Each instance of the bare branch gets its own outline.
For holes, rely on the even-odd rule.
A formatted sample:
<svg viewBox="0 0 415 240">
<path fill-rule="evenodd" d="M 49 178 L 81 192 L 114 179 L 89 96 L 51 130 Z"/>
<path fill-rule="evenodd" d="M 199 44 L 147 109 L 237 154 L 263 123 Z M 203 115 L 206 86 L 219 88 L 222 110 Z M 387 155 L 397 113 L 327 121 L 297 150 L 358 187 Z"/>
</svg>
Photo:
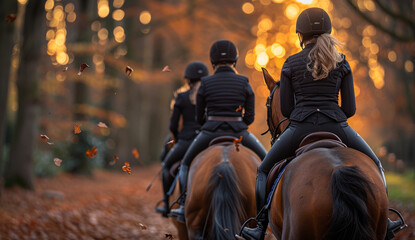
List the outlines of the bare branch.
<svg viewBox="0 0 415 240">
<path fill-rule="evenodd" d="M 353 2 L 352 0 L 346 0 L 348 4 L 352 7 L 352 9 L 368 22 L 377 28 L 384 32 L 388 34 L 392 37 L 399 41 L 404 42 L 408 42 L 413 41 L 415 40 L 415 36 L 414 35 L 410 36 L 412 35 L 401 35 L 392 30 L 389 29 L 385 27 L 377 21 L 374 19 L 373 19 L 362 12 L 360 10 Z"/>
</svg>

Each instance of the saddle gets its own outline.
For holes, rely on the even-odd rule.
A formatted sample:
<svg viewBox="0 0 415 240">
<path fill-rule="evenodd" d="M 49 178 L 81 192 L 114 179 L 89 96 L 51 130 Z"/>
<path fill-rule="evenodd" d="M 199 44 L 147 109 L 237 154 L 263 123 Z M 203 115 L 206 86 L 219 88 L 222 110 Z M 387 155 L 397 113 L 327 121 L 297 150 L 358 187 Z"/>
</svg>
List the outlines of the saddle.
<svg viewBox="0 0 415 240">
<path fill-rule="evenodd" d="M 341 140 L 338 136 L 332 133 L 328 132 L 316 132 L 308 135 L 302 140 L 298 148 L 295 152 L 296 155 L 281 161 L 274 165 L 267 177 L 266 190 L 269 194 L 278 183 L 279 182 L 275 183 L 278 177 L 289 163 L 296 157 L 300 156 L 302 154 L 314 149 L 319 148 L 347 147 Z"/>
<path fill-rule="evenodd" d="M 228 145 L 233 144 L 234 140 L 237 140 L 238 138 L 231 136 L 219 136 L 221 137 L 217 137 L 210 141 L 209 145 L 208 145 L 209 147 L 215 145 Z"/>
</svg>

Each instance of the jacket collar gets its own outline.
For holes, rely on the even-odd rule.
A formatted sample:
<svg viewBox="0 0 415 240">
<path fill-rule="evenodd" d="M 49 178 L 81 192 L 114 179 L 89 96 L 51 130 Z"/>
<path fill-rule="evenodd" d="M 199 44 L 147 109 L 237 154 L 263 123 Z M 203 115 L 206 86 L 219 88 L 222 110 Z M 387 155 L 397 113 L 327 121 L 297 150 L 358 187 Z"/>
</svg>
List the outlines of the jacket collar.
<svg viewBox="0 0 415 240">
<path fill-rule="evenodd" d="M 221 66 L 217 68 L 215 72 L 216 75 L 216 73 L 225 72 L 231 72 L 235 73 L 235 72 L 231 67 L 225 66 Z"/>
<path fill-rule="evenodd" d="M 304 49 L 311 50 L 315 45 L 315 43 L 308 43 L 304 48 Z"/>
</svg>

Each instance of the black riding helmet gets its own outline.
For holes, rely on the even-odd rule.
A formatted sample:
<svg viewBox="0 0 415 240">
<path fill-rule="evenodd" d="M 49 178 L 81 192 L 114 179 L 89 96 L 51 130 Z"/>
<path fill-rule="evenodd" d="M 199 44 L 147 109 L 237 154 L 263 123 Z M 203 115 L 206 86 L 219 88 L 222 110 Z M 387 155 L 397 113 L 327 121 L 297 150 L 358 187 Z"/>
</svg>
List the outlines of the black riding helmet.
<svg viewBox="0 0 415 240">
<path fill-rule="evenodd" d="M 216 42 L 212 45 L 212 46 L 210 50 L 210 59 L 213 66 L 223 63 L 229 63 L 234 64 L 237 62 L 238 56 L 238 52 L 236 47 L 231 41 L 225 40 L 221 40 Z"/>
<path fill-rule="evenodd" d="M 191 83 L 198 81 L 203 77 L 208 75 L 209 73 L 209 71 L 207 67 L 204 63 L 196 61 L 189 63 L 188 66 L 186 68 L 184 77 L 188 79 Z"/>
<path fill-rule="evenodd" d="M 297 19 L 296 26 L 296 32 L 302 34 L 305 39 L 315 37 L 325 33 L 331 33 L 332 29 L 331 21 L 329 16 L 327 12 L 320 8 L 308 8 L 301 12 Z"/>
</svg>

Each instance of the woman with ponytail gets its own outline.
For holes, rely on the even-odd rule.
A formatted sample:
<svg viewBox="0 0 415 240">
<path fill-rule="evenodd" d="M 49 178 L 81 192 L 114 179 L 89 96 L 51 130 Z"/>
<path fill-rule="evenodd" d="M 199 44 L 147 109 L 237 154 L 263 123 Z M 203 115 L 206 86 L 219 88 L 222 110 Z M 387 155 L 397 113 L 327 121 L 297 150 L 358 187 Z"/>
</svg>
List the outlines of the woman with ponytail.
<svg viewBox="0 0 415 240">
<path fill-rule="evenodd" d="M 258 215 L 257 220 L 258 224 L 256 228 L 243 228 L 242 235 L 247 239 L 263 239 L 268 223 L 268 209 L 260 210 L 266 205 L 266 178 L 274 164 L 286 158 L 293 156 L 302 139 L 310 133 L 322 131 L 334 133 L 348 146 L 364 153 L 374 160 L 379 169 L 386 187 L 383 169 L 379 160 L 366 142 L 347 124 L 347 119 L 355 114 L 356 108 L 352 72 L 345 56 L 339 52 L 340 42 L 331 35 L 331 21 L 327 13 L 322 8 L 310 8 L 303 11 L 297 19 L 296 30 L 303 50 L 289 57 L 284 64 L 281 72 L 280 85 L 280 102 L 282 114 L 290 120 L 290 124 L 275 142 L 257 170 L 256 194 Z M 339 106 L 338 97 L 341 92 L 341 105 Z"/>
<path fill-rule="evenodd" d="M 172 134 L 173 139 L 175 143 L 174 147 L 167 153 L 163 162 L 162 173 L 163 192 L 164 196 L 163 201 L 164 205 L 156 208 L 156 212 L 161 213 L 163 217 L 168 217 L 169 211 L 169 197 L 168 192 L 172 183 L 169 179 L 169 172 L 171 167 L 176 163 L 182 159 L 190 145 L 199 132 L 200 126 L 196 121 L 195 116 L 196 116 L 195 111 L 196 97 L 200 84 L 201 78 L 207 76 L 210 72 L 204 63 L 195 61 L 197 62 L 191 62 L 186 68 L 184 77 L 187 81 L 187 83 L 190 88 L 189 90 L 179 93 L 175 99 L 169 128 Z M 183 120 L 183 125 L 181 129 L 179 127 L 180 118 Z"/>
</svg>

